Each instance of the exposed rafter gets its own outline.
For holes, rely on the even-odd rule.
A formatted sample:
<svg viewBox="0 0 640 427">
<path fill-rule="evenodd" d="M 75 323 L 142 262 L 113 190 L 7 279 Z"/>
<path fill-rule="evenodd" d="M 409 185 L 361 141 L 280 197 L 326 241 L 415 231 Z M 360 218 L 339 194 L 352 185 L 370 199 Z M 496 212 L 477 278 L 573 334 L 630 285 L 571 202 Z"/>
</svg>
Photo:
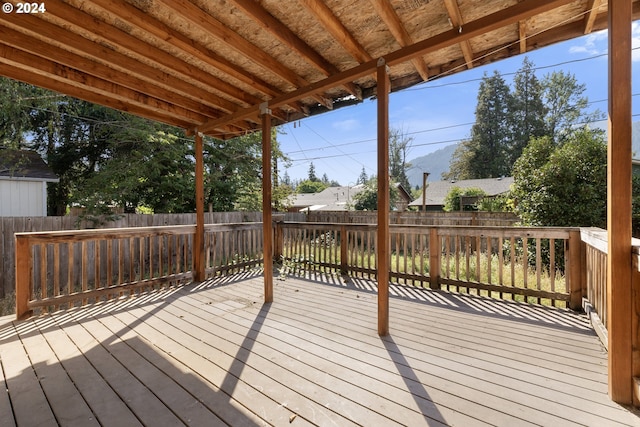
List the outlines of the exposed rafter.
<svg viewBox="0 0 640 427">
<path fill-rule="evenodd" d="M 323 2 L 319 2 L 315 0 L 299 0 L 318 20 L 323 26 L 334 38 L 340 44 L 360 63 L 370 61 L 372 58 L 366 50 L 332 12 L 330 8 Z"/>
<path fill-rule="evenodd" d="M 391 66 L 412 60 L 414 58 L 442 49 L 505 26 L 516 23 L 526 17 L 549 10 L 569 2 L 571 0 L 526 0 L 515 5 L 466 24 L 464 31 L 453 29 L 409 46 L 399 49 L 384 56 L 387 64 Z M 359 78 L 371 73 L 377 67 L 377 60 L 372 60 L 353 68 L 289 93 L 285 96 L 277 97 L 269 101 L 270 107 L 276 108 L 294 99 L 298 99 Z M 212 127 L 224 122 L 233 122 L 255 113 L 257 105 L 239 111 L 221 119 L 213 120 L 199 127 L 199 131 L 207 133 Z"/>
<path fill-rule="evenodd" d="M 193 0 L 67 0 L 46 3 L 47 13 L 31 14 L 0 13 L 0 67 L 3 75 L 193 131 L 197 128 L 223 140 L 261 127 L 257 106 L 268 101 L 274 125 L 283 123 L 345 105 L 351 105 L 376 94 L 375 63 L 382 56 L 391 67 L 389 77 L 392 92 L 432 78 L 490 62 L 606 27 L 605 0 L 524 0 L 516 2 L 471 2 L 454 0 L 409 2 L 370 0 L 336 0 L 329 2 L 298 0 L 293 5 L 277 0 L 231 0 L 215 4 Z M 640 18 L 640 0 L 632 0 L 632 19 Z"/>
<path fill-rule="evenodd" d="M 600 10 L 602 6 L 607 5 L 603 0 L 588 0 L 587 12 L 584 19 L 584 34 L 588 34 L 592 32 L 597 17 L 601 10 Z M 606 12 L 606 8 L 604 11 Z"/>
<path fill-rule="evenodd" d="M 257 3 L 252 0 L 233 0 L 234 3 L 246 13 L 254 18 L 262 27 L 289 47 L 297 52 L 309 62 L 314 65 L 323 72 L 326 76 L 338 73 L 340 70 L 328 61 L 272 15 Z M 347 91 L 357 98 L 362 100 L 362 92 L 358 86 L 353 83 L 346 83 L 345 87 Z"/>
<path fill-rule="evenodd" d="M 389 2 L 385 0 L 371 0 L 376 10 L 389 29 L 400 46 L 403 47 L 410 45 L 414 43 L 412 36 L 406 30 L 397 14 Z M 411 61 L 422 78 L 425 82 L 429 77 L 428 67 L 422 58 L 415 58 Z"/>
<path fill-rule="evenodd" d="M 461 32 L 463 31 L 463 19 L 459 8 L 456 0 L 444 0 L 445 7 L 446 7 L 449 18 L 454 29 L 456 29 Z M 460 43 L 460 47 L 462 51 L 468 69 L 473 68 L 473 53 L 470 42 L 468 38 Z"/>
<path fill-rule="evenodd" d="M 526 53 L 527 51 L 527 22 L 526 20 L 522 20 L 518 22 L 519 39 L 520 53 Z"/>
</svg>

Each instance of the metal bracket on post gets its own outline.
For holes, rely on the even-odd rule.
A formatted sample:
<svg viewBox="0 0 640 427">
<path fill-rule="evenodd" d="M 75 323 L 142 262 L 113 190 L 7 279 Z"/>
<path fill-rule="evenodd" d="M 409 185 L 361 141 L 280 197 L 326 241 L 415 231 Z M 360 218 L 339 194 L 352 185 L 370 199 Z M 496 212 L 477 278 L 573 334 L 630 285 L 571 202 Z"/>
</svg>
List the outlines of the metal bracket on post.
<svg viewBox="0 0 640 427">
<path fill-rule="evenodd" d="M 262 102 L 259 107 L 260 111 L 260 115 L 270 115 L 272 114 L 272 110 L 268 107 L 268 102 Z"/>
<path fill-rule="evenodd" d="M 387 64 L 386 66 L 386 61 L 384 57 L 380 57 L 377 61 L 377 67 L 385 66 L 385 70 L 387 73 L 388 75 L 390 72 L 390 68 Z"/>
</svg>

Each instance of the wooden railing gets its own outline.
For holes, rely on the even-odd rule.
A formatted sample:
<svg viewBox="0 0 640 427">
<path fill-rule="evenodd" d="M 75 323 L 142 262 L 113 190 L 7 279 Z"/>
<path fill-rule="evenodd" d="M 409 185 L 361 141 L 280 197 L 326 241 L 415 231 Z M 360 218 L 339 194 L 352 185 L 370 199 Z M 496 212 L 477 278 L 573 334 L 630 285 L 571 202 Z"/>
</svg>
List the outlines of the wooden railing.
<svg viewBox="0 0 640 427">
<path fill-rule="evenodd" d="M 390 225 L 391 240 L 390 279 L 396 283 L 553 305 L 562 304 L 579 309 L 582 295 L 580 280 L 582 258 L 579 229 L 449 226 Z M 19 318 L 34 311 L 43 312 L 87 304 L 129 295 L 139 292 L 192 281 L 194 226 L 151 227 L 16 234 L 16 310 Z M 300 270 L 313 270 L 372 278 L 377 276 L 376 225 L 285 222 L 275 222 L 274 260 L 281 263 L 279 274 L 288 274 Z M 262 223 L 235 223 L 205 225 L 205 270 L 207 277 L 238 272 L 260 265 L 263 260 Z"/>
<path fill-rule="evenodd" d="M 16 233 L 16 314 L 20 318 L 34 311 L 42 312 L 86 304 L 133 294 L 142 291 L 180 284 L 191 280 L 193 264 L 193 240 L 196 226 L 162 226 L 150 227 L 27 233 Z M 262 232 L 261 223 L 205 225 L 205 269 L 208 276 L 250 268 L 262 262 Z"/>
<path fill-rule="evenodd" d="M 586 247 L 584 289 L 584 298 L 583 305 L 585 312 L 589 315 L 592 325 L 599 336 L 604 346 L 608 347 L 608 321 L 609 315 L 608 311 L 607 290 L 608 238 L 606 230 L 595 228 L 582 228 L 581 233 L 581 238 Z M 640 288 L 640 239 L 633 238 L 631 244 L 632 277 L 634 293 Z M 634 300 L 638 299 L 634 295 Z"/>
<path fill-rule="evenodd" d="M 581 238 L 585 245 L 585 285 L 583 306 L 601 340 L 606 347 L 609 341 L 606 339 L 607 331 L 607 253 L 608 249 L 607 236 L 607 231 L 596 228 L 585 228 L 581 230 Z"/>
<path fill-rule="evenodd" d="M 403 284 L 462 292 L 472 292 L 498 298 L 507 298 L 553 305 L 560 304 L 580 309 L 582 293 L 581 274 L 583 255 L 579 229 L 565 228 L 431 226 L 390 225 L 391 245 L 390 280 Z M 368 224 L 346 224 L 278 222 L 276 228 L 274 256 L 282 262 L 281 273 L 286 274 L 303 269 L 311 269 L 329 272 L 334 271 L 372 278 L 376 278 L 376 226 Z"/>
</svg>

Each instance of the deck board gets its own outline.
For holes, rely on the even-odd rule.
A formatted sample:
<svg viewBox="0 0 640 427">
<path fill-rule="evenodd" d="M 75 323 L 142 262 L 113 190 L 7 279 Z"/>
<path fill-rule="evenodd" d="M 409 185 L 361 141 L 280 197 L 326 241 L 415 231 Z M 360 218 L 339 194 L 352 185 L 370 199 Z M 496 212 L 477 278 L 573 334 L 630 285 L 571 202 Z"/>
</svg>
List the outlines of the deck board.
<svg viewBox="0 0 640 427">
<path fill-rule="evenodd" d="M 263 279 L 255 276 L 214 281 L 49 315 L 24 321 L 0 323 L 0 381 L 7 385 L 0 398 L 0 422 L 5 425 L 90 425 L 91 421 L 103 425 L 311 426 L 315 425 L 500 426 L 539 425 L 640 426 L 638 414 L 610 401 L 607 395 L 607 355 L 585 318 L 569 311 L 412 288 L 391 286 L 390 335 L 381 339 L 377 334 L 375 284 L 357 278 L 345 283 L 337 276 L 317 276 L 310 280 L 291 276 L 275 282 L 275 303 L 262 305 Z"/>
</svg>

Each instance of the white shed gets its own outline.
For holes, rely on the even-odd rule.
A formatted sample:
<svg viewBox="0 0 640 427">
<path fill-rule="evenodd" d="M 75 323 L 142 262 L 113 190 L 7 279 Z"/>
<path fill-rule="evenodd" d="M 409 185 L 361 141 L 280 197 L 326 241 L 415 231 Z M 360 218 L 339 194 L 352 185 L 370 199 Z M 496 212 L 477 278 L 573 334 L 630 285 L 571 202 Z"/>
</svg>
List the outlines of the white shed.
<svg viewBox="0 0 640 427">
<path fill-rule="evenodd" d="M 38 153 L 31 151 L 0 149 L 0 217 L 17 216 L 47 216 L 47 182 L 59 182 L 58 178 L 51 170 Z"/>
</svg>

